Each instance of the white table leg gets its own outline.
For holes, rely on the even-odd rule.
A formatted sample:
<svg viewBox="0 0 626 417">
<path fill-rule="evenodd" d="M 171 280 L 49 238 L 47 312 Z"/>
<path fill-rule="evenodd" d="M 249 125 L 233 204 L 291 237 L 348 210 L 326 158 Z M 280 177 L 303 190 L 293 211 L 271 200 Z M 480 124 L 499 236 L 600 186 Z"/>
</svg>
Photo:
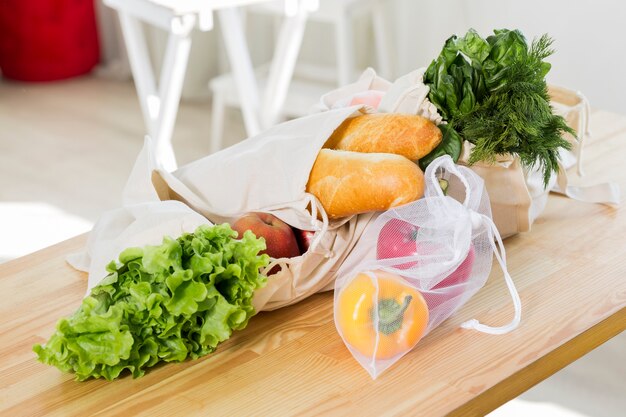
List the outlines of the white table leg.
<svg viewBox="0 0 626 417">
<path fill-rule="evenodd" d="M 373 0 L 371 5 L 374 30 L 374 34 L 377 54 L 378 67 L 377 70 L 381 76 L 389 78 L 393 76 L 392 71 L 392 63 L 391 50 L 392 46 L 389 41 L 386 22 L 386 14 L 383 2 L 386 0 Z"/>
<path fill-rule="evenodd" d="M 335 26 L 336 52 L 338 67 L 338 80 L 339 86 L 344 86 L 355 81 L 354 79 L 354 67 L 353 56 L 354 46 L 351 23 L 349 13 L 344 11 L 337 19 Z"/>
<path fill-rule="evenodd" d="M 174 171 L 177 166 L 171 140 L 181 94 L 191 43 L 191 32 L 195 23 L 195 17 L 191 15 L 187 16 L 176 16 L 172 18 L 170 31 L 161 73 L 158 91 L 156 86 L 154 74 L 149 57 L 143 29 L 139 20 L 120 10 L 120 20 L 127 48 L 134 79 L 148 133 L 155 140 L 155 151 L 157 159 L 167 171 Z"/>
<path fill-rule="evenodd" d="M 235 8 L 225 8 L 217 11 L 219 21 L 225 47 L 236 84 L 239 95 L 246 131 L 249 136 L 253 136 L 257 134 L 261 131 L 259 120 L 259 96 L 257 84 L 253 69 L 247 44 L 245 37 L 245 31 L 238 12 Z"/>
<path fill-rule="evenodd" d="M 155 125 L 155 121 L 157 113 L 149 105 L 149 103 L 154 103 L 155 98 L 158 99 L 153 71 L 147 49 L 145 37 L 141 23 L 137 18 L 120 10 L 119 15 L 120 22 L 136 89 L 147 130 L 149 135 L 154 138 L 156 133 Z"/>
<path fill-rule="evenodd" d="M 271 65 L 266 89 L 264 93 L 262 105 L 259 111 L 259 115 L 262 127 L 267 128 L 277 123 L 286 98 L 289 85 L 292 78 L 301 45 L 307 18 L 309 12 L 306 0 L 300 0 L 291 15 L 287 15 L 281 27 L 273 59 Z"/>
<path fill-rule="evenodd" d="M 168 171 L 174 170 L 177 166 L 171 140 L 178 109 L 191 46 L 191 34 L 195 21 L 191 15 L 179 18 L 175 18 L 172 23 L 172 30 L 169 35 L 160 78 L 159 89 L 160 107 L 157 134 L 155 139 L 156 145 L 156 156 Z"/>
<path fill-rule="evenodd" d="M 225 103 L 222 91 L 213 90 L 212 106 L 211 111 L 211 135 L 209 152 L 214 153 L 220 150 L 223 142 L 223 135 L 224 117 Z"/>
</svg>

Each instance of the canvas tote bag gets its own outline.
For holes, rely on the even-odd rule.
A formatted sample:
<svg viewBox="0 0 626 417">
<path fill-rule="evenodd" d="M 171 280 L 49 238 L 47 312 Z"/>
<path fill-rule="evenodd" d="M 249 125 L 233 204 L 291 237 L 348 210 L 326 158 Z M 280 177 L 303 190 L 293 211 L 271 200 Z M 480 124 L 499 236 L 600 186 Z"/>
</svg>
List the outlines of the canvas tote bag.
<svg viewBox="0 0 626 417">
<path fill-rule="evenodd" d="M 316 292 L 331 288 L 337 271 L 342 261 L 356 243 L 373 214 L 366 214 L 333 221 L 329 221 L 319 201 L 305 191 L 310 171 L 321 148 L 333 131 L 347 118 L 359 113 L 362 104 L 293 120 L 276 126 L 260 134 L 221 151 L 198 160 L 171 173 L 161 168 L 155 159 L 151 141 L 147 139 L 144 148 L 138 158 L 124 191 L 124 207 L 104 214 L 92 231 L 86 252 L 68 260 L 77 268 L 89 272 L 89 288 L 94 287 L 106 274 L 103 268 L 126 247 L 160 243 L 164 235 L 178 236 L 183 232 L 192 232 L 198 224 L 229 222 L 248 212 L 269 212 L 297 229 L 316 231 L 310 249 L 303 255 L 293 258 L 273 259 L 265 272 L 277 265 L 281 265 L 281 271 L 270 276 L 267 285 L 256 293 L 253 303 L 257 311 L 274 309 L 292 304 Z"/>
<path fill-rule="evenodd" d="M 503 239 L 521 232 L 529 231 L 533 222 L 544 210 L 550 191 L 556 192 L 579 201 L 612 205 L 620 204 L 620 192 L 616 183 L 605 183 L 583 187 L 569 185 L 568 170 L 576 165 L 580 176 L 582 172 L 582 151 L 585 137 L 590 135 L 589 124 L 589 103 L 581 93 L 559 87 L 550 86 L 549 91 L 554 112 L 563 116 L 568 123 L 578 134 L 577 138 L 569 137 L 573 151 L 561 151 L 561 166 L 559 172 L 551 178 L 548 187 L 544 187 L 543 180 L 539 169 L 528 170 L 523 168 L 518 158 L 511 156 L 498 156 L 495 165 L 479 162 L 469 166 L 468 161 L 472 145 L 468 142 L 464 142 L 462 153 L 457 163 L 468 167 L 482 177 L 490 197 L 493 219 Z M 429 89 L 423 82 L 424 67 L 399 78 L 393 84 L 381 78 L 370 68 L 365 71 L 357 82 L 330 92 L 323 96 L 313 111 L 321 111 L 338 108 L 356 102 L 366 102 L 365 111 L 370 112 L 417 114 L 427 118 L 437 124 L 442 121 L 435 106 L 427 100 Z"/>
</svg>

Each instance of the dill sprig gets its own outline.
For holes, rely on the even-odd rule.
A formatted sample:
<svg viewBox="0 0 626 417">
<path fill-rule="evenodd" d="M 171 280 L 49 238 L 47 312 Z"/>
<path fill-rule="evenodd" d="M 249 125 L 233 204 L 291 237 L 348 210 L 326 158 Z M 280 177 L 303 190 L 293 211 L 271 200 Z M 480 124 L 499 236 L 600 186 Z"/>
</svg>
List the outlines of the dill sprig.
<svg viewBox="0 0 626 417">
<path fill-rule="evenodd" d="M 503 81 L 496 87 L 492 89 L 484 101 L 476 105 L 472 111 L 457 118 L 454 124 L 464 138 L 475 145 L 470 156 L 470 165 L 479 161 L 494 162 L 497 155 L 512 154 L 519 156 L 522 165 L 529 169 L 539 165 L 543 172 L 544 185 L 547 185 L 553 172 L 558 172 L 559 148 L 570 149 L 570 144 L 562 135 L 567 132 L 575 136 L 575 132 L 568 126 L 563 118 L 554 114 L 550 105 L 547 85 L 544 78 L 545 66 L 543 60 L 554 52 L 550 48 L 552 41 L 545 35 L 533 42 L 528 54 L 522 54 L 503 70 Z"/>
</svg>

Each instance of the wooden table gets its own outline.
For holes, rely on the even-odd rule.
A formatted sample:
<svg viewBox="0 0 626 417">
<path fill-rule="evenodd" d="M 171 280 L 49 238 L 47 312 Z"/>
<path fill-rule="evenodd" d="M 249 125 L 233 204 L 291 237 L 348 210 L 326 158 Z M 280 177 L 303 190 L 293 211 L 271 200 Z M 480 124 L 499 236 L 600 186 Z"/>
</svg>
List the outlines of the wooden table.
<svg viewBox="0 0 626 417">
<path fill-rule="evenodd" d="M 319 294 L 291 307 L 253 317 L 247 329 L 235 334 L 213 354 L 199 360 L 159 366 L 137 381 L 128 377 L 112 382 L 101 380 L 76 383 L 71 376 L 36 361 L 31 345 L 45 342 L 59 317 L 72 313 L 78 306 L 86 288 L 86 276 L 65 265 L 64 257 L 84 245 L 84 235 L 0 266 L 0 415 L 14 416 L 23 415 L 218 415 L 228 416 L 319 415 L 482 415 L 513 398 L 625 329 L 626 325 L 626 210 L 580 203 L 554 195 L 531 232 L 506 239 L 509 269 L 518 287 L 524 307 L 520 329 L 502 337 L 460 329 L 459 323 L 473 317 L 495 326 L 509 321 L 512 315 L 512 305 L 499 269 L 495 267 L 487 285 L 461 310 L 426 338 L 411 352 L 374 382 L 350 355 L 335 330 L 332 318 L 332 293 Z M 626 136 L 626 118 L 605 112 L 593 112 L 595 135 L 586 150 L 586 172 L 594 181 L 615 180 L 626 190 L 626 171 L 623 167 Z"/>
</svg>

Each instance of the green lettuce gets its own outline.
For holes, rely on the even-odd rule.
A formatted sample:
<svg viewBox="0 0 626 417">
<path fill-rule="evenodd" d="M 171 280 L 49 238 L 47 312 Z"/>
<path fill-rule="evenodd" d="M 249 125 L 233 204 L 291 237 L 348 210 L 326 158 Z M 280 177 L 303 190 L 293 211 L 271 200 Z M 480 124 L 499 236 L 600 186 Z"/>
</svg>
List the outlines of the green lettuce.
<svg viewBox="0 0 626 417">
<path fill-rule="evenodd" d="M 108 380 L 116 378 L 127 368 L 135 378 L 144 375 L 146 369 L 160 362 L 178 362 L 203 356 L 214 351 L 219 343 L 229 338 L 234 330 L 243 329 L 255 312 L 251 302 L 255 290 L 265 285 L 266 278 L 258 270 L 269 263 L 268 255 L 258 255 L 265 247 L 265 242 L 247 231 L 240 241 L 228 224 L 212 226 L 200 226 L 192 233 L 186 233 L 177 239 L 165 237 L 161 245 L 127 249 L 119 255 L 119 262 L 111 262 L 106 269 L 110 273 L 93 289 L 73 315 L 58 322 L 55 332 L 44 346 L 36 345 L 32 348 L 41 362 L 56 366 L 62 371 L 75 373 L 77 380 L 102 377 Z"/>
</svg>

